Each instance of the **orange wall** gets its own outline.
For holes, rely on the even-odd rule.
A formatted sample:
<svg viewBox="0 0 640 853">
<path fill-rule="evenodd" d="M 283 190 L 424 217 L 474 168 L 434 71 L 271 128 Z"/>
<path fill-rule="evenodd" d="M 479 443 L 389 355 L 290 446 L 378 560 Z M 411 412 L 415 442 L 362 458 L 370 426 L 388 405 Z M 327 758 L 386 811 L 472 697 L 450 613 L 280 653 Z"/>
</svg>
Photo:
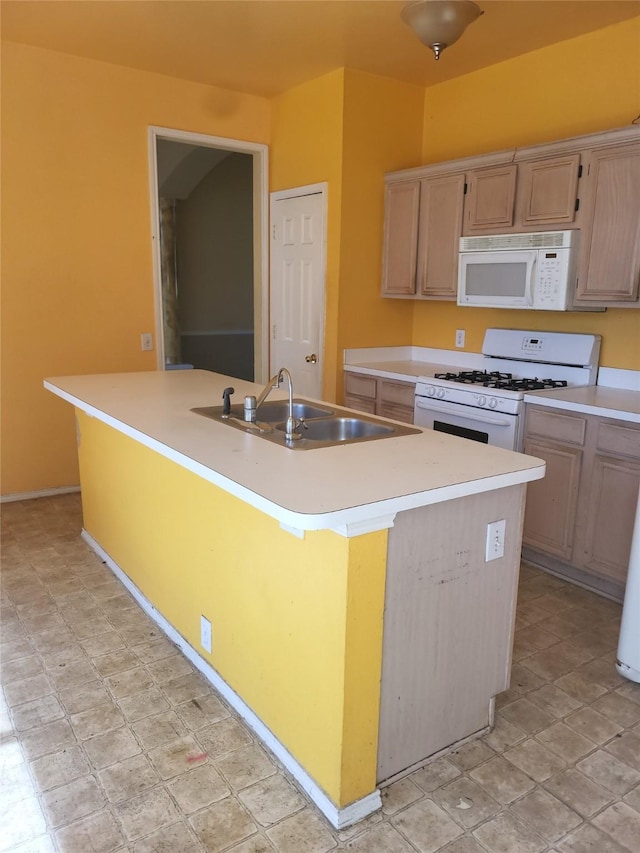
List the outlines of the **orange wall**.
<svg viewBox="0 0 640 853">
<path fill-rule="evenodd" d="M 272 145 L 270 155 L 270 188 L 273 192 L 327 181 L 327 238 L 325 323 L 323 385 L 323 398 L 335 401 L 336 387 L 338 297 L 342 214 L 342 152 L 344 97 L 344 69 L 339 69 L 288 91 L 272 100 Z"/>
<path fill-rule="evenodd" d="M 517 146 L 524 146 L 624 126 L 640 113 L 640 17 L 552 46 L 425 90 L 423 164 Z M 448 302 L 415 303 L 412 341 L 414 345 L 454 348 L 455 328 L 467 329 L 466 349 L 478 352 L 486 326 L 558 330 L 573 332 L 586 331 L 602 335 L 601 363 L 606 366 L 640 370 L 640 312 L 633 309 L 609 309 L 603 314 L 587 314 L 458 308 Z"/>
<path fill-rule="evenodd" d="M 140 333 L 154 330 L 154 298 L 152 269 L 147 128 L 156 125 L 263 143 L 269 142 L 270 107 L 267 100 L 18 44 L 3 42 L 2 58 L 3 146 L 2 171 L 3 244 L 2 379 L 2 494 L 78 484 L 72 408 L 42 389 L 42 377 L 68 374 L 155 369 L 155 354 L 140 351 Z"/>
</svg>

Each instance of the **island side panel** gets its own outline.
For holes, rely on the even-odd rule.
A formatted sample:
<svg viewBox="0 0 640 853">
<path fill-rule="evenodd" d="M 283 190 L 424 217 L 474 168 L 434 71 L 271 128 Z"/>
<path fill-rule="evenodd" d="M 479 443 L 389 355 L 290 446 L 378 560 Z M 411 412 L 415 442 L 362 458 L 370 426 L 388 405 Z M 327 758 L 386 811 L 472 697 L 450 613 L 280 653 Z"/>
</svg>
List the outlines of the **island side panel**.
<svg viewBox="0 0 640 853">
<path fill-rule="evenodd" d="M 78 410 L 79 452 L 85 529 L 181 635 L 236 691 L 337 806 L 344 806 L 375 791 L 387 530 L 348 539 L 330 531 L 307 532 L 302 540 L 281 529 L 277 521 L 112 428 Z M 210 655 L 200 647 L 200 615 L 212 622 L 213 648 Z"/>
<path fill-rule="evenodd" d="M 379 782 L 390 778 L 443 749 L 490 725 L 490 698 L 508 687 L 517 595 L 525 492 L 524 484 L 397 514 L 389 536 L 385 612 L 378 773 Z M 485 550 L 487 523 L 506 519 L 505 554 L 500 559 L 485 562 Z"/>
</svg>

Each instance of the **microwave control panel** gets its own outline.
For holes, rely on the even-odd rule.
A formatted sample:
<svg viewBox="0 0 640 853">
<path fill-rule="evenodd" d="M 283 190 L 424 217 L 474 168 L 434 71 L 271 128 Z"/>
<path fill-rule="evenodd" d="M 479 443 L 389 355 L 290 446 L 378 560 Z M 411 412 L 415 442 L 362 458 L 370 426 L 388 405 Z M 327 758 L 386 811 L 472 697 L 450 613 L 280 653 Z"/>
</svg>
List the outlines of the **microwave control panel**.
<svg viewBox="0 0 640 853">
<path fill-rule="evenodd" d="M 564 310 L 567 306 L 568 289 L 566 285 L 568 278 L 569 250 L 564 249 L 539 250 L 537 260 L 537 269 L 535 278 L 534 299 L 533 308 L 552 310 Z"/>
</svg>

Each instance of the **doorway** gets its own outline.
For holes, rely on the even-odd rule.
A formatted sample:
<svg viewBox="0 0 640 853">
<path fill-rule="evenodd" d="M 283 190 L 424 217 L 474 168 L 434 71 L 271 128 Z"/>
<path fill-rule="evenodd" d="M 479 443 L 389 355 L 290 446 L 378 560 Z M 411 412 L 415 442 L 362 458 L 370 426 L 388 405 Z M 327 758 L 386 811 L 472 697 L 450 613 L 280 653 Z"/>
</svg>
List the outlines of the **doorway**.
<svg viewBox="0 0 640 853">
<path fill-rule="evenodd" d="M 155 292 L 157 369 L 201 368 L 252 381 L 264 381 L 268 366 L 267 179 L 267 146 L 154 127 L 149 132 L 149 144 Z"/>
</svg>

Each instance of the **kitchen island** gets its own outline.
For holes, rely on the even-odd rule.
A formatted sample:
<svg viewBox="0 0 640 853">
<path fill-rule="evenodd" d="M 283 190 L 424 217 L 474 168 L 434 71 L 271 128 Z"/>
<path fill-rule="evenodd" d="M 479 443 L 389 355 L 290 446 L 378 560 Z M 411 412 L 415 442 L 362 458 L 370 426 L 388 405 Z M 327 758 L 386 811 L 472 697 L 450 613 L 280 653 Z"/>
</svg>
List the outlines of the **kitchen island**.
<svg viewBox="0 0 640 853">
<path fill-rule="evenodd" d="M 190 409 L 220 404 L 224 387 L 234 385 L 237 400 L 261 390 L 259 386 L 200 370 L 52 378 L 44 386 L 75 407 L 85 536 L 158 623 L 222 693 L 291 772 L 336 828 L 346 826 L 380 807 L 379 785 L 420 765 L 434 755 L 484 731 L 492 722 L 493 697 L 508 687 L 526 483 L 545 476 L 542 460 L 431 431 L 306 451 L 294 451 L 193 413 Z M 504 554 L 487 562 L 487 524 L 505 520 Z M 212 624 L 212 651 L 201 647 L 201 617 Z"/>
</svg>

